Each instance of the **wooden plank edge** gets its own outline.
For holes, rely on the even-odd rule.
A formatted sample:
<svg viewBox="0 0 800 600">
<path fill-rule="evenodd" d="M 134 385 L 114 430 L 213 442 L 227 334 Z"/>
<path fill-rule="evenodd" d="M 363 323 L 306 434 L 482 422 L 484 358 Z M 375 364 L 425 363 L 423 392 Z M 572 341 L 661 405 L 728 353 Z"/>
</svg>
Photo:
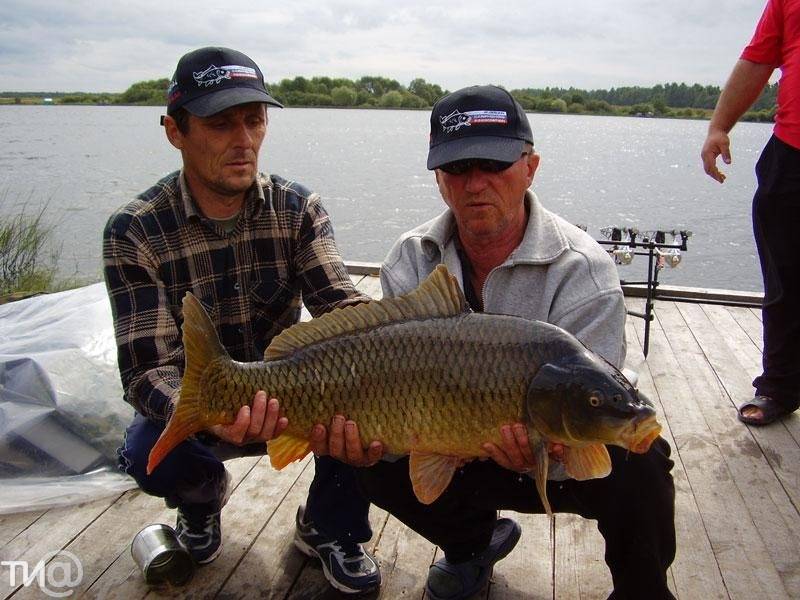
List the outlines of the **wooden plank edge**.
<svg viewBox="0 0 800 600">
<path fill-rule="evenodd" d="M 702 303 L 715 303 L 740 306 L 761 307 L 763 299 L 763 293 L 739 290 L 663 285 L 658 285 L 656 299 L 663 300 L 688 301 Z M 377 277 L 380 271 L 380 263 L 364 261 L 346 261 L 345 265 L 350 275 L 372 276 Z M 622 284 L 624 296 L 637 297 L 646 297 L 646 286 L 642 284 Z"/>
</svg>

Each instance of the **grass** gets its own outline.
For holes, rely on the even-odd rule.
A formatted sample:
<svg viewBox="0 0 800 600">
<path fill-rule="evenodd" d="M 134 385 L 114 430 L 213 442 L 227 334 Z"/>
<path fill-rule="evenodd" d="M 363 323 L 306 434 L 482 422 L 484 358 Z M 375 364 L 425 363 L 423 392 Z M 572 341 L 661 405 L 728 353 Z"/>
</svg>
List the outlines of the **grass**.
<svg viewBox="0 0 800 600">
<path fill-rule="evenodd" d="M 61 249 L 52 246 L 51 239 L 55 227 L 47 223 L 45 219 L 46 206 L 31 214 L 27 213 L 24 206 L 13 214 L 6 214 L 0 209 L 0 302 L 17 297 L 58 290 L 64 287 L 56 281 L 56 265 Z M 1 209 L 6 202 L 0 202 Z"/>
</svg>

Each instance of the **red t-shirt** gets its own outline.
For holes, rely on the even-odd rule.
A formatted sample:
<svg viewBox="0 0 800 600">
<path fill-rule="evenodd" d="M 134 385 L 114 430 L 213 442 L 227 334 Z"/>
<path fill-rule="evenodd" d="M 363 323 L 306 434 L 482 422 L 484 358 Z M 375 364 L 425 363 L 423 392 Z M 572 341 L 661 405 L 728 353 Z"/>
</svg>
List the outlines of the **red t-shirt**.
<svg viewBox="0 0 800 600">
<path fill-rule="evenodd" d="M 779 139 L 800 150 L 800 0 L 769 0 L 750 43 L 743 51 L 741 58 L 752 62 L 780 67 L 781 71 L 777 101 L 778 107 L 774 132 Z"/>
</svg>

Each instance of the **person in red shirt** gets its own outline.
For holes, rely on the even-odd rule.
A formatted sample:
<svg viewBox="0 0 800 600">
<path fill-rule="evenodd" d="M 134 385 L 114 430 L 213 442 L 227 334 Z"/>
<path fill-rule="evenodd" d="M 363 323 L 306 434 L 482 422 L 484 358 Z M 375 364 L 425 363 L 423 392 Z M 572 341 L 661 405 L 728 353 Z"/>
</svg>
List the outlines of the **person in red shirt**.
<svg viewBox="0 0 800 600">
<path fill-rule="evenodd" d="M 743 51 L 721 94 L 713 114 L 701 155 L 705 171 L 711 177 L 721 183 L 726 179 L 716 166 L 716 158 L 721 155 L 725 164 L 731 164 L 729 132 L 741 116 L 756 100 L 775 68 L 780 68 L 781 76 L 777 101 L 778 105 L 773 134 L 762 152 L 756 167 L 758 186 L 753 202 L 754 235 L 761 265 L 764 286 L 763 319 L 763 373 L 754 380 L 755 396 L 738 407 L 738 419 L 750 425 L 766 425 L 792 413 L 800 406 L 800 270 L 797 265 L 798 254 L 794 245 L 800 223 L 800 0 L 769 0 L 750 43 Z"/>
</svg>

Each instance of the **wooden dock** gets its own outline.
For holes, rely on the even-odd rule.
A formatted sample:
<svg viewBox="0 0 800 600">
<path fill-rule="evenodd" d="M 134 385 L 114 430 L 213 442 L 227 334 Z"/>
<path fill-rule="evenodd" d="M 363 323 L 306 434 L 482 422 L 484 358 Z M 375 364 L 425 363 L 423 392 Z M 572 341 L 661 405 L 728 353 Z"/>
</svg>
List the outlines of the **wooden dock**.
<svg viewBox="0 0 800 600">
<path fill-rule="evenodd" d="M 800 598 L 800 416 L 765 428 L 749 428 L 737 421 L 734 406 L 752 395 L 751 379 L 760 372 L 761 334 L 760 310 L 747 307 L 658 300 L 656 305 L 648 358 L 640 373 L 639 387 L 657 404 L 675 459 L 677 556 L 668 576 L 676 597 L 687 600 Z M 32 566 L 52 551 L 66 549 L 79 559 L 84 572 L 71 598 L 280 598 L 303 599 L 339 597 L 327 584 L 317 563 L 302 556 L 292 545 L 295 510 L 305 499 L 313 468 L 308 459 L 276 473 L 263 456 L 228 462 L 236 488 L 223 513 L 224 551 L 214 563 L 198 570 L 189 585 L 171 590 L 148 590 L 131 557 L 129 545 L 135 533 L 151 522 L 174 523 L 174 511 L 165 508 L 163 502 L 135 491 L 74 507 L 0 516 L 0 561 L 26 561 Z M 544 515 L 514 515 L 523 524 L 523 537 L 514 552 L 495 567 L 492 581 L 479 597 L 495 600 L 528 599 L 604 599 L 611 590 L 610 576 L 603 561 L 603 543 L 594 522 L 570 515 L 557 515 L 552 525 Z M 438 556 L 438 549 L 375 506 L 370 514 L 374 535 L 368 546 L 380 561 L 384 583 L 376 599 L 423 598 L 427 568 Z M 47 598 L 37 584 L 10 586 L 8 566 L 0 567 L 0 595 L 16 599 Z M 630 349 L 641 347 L 643 321 L 631 317 L 626 329 Z M 376 278 L 355 275 L 359 288 L 374 296 L 381 293 Z M 628 298 L 630 308 L 642 311 L 642 299 Z"/>
</svg>

